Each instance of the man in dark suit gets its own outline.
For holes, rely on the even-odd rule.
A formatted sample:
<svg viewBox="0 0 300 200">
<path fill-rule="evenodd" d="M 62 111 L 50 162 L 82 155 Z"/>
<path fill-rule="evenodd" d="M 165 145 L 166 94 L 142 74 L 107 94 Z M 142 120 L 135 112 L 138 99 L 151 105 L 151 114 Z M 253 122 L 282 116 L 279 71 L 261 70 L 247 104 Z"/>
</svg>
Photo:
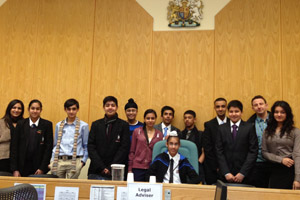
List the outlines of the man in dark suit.
<svg viewBox="0 0 300 200">
<path fill-rule="evenodd" d="M 216 152 L 220 170 L 219 171 L 220 179 L 227 182 L 236 183 L 241 183 L 252 184 L 250 175 L 252 170 L 255 165 L 256 160 L 258 153 L 258 143 L 256 133 L 253 125 L 245 122 L 241 120 L 243 106 L 241 102 L 237 100 L 232 100 L 228 105 L 228 115 L 231 122 L 221 125 L 218 130 L 216 145 Z"/>
<path fill-rule="evenodd" d="M 46 174 L 49 170 L 48 166 L 50 162 L 51 155 L 53 146 L 53 129 L 52 124 L 50 121 L 40 118 L 40 114 L 42 110 L 42 103 L 38 100 L 32 100 L 29 105 L 30 118 L 27 118 L 18 122 L 15 132 L 12 134 L 11 143 L 11 169 L 16 177 L 21 176 L 28 176 L 32 174 Z"/>
<path fill-rule="evenodd" d="M 166 139 L 166 136 L 172 131 L 176 131 L 179 137 L 181 136 L 181 134 L 180 130 L 172 125 L 171 124 L 174 117 L 175 112 L 173 108 L 169 106 L 165 106 L 161 109 L 161 113 L 162 121 L 161 123 L 154 126 L 154 128 L 162 132 L 164 136 L 164 139 Z"/>
<path fill-rule="evenodd" d="M 218 171 L 219 169 L 215 151 L 215 143 L 219 125 L 223 124 L 227 122 L 226 111 L 227 102 L 226 99 L 222 98 L 217 98 L 214 102 L 214 108 L 216 112 L 217 116 L 211 120 L 207 122 L 204 123 L 205 130 L 202 136 L 203 146 L 205 154 L 204 167 L 206 184 L 210 184 L 208 185 L 215 184 L 217 181 L 218 175 Z"/>
<path fill-rule="evenodd" d="M 116 98 L 112 96 L 106 96 L 103 101 L 103 107 L 105 114 L 104 118 L 98 120 L 92 123 L 88 141 L 88 154 L 91 160 L 88 172 L 88 179 L 111 180 L 112 178 L 111 164 L 126 164 L 127 159 L 129 151 L 130 141 L 129 124 L 123 120 L 118 117 L 117 110 L 118 106 L 118 102 Z"/>
</svg>

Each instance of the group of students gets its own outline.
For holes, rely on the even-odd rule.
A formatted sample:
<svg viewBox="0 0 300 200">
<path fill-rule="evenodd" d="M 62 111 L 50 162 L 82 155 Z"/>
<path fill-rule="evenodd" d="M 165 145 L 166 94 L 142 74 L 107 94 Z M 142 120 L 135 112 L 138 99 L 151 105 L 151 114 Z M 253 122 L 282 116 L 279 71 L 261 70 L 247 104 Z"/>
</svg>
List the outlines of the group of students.
<svg viewBox="0 0 300 200">
<path fill-rule="evenodd" d="M 125 106 L 127 121 L 120 119 L 117 114 L 118 102 L 114 96 L 107 96 L 103 100 L 104 117 L 92 123 L 90 131 L 88 124 L 78 119 L 79 103 L 74 99 L 68 99 L 63 106 L 68 117 L 56 124 L 54 140 L 53 136 L 52 123 L 41 118 L 42 104 L 39 100 L 32 100 L 28 105 L 29 118 L 23 120 L 24 104 L 19 100 L 12 100 L 7 107 L 5 115 L 0 121 L 0 171 L 12 172 L 14 176 L 25 176 L 49 173 L 54 174 L 61 178 L 78 178 L 89 156 L 91 161 L 88 171 L 88 179 L 111 180 L 111 164 L 126 164 L 126 171 L 134 173 L 134 181 L 147 181 L 153 174 L 158 182 L 177 183 L 198 183 L 215 184 L 218 179 L 228 182 L 243 183 L 266 188 L 300 189 L 300 130 L 294 127 L 292 109 L 286 101 L 276 101 L 268 113 L 268 104 L 263 96 L 255 96 L 251 102 L 255 114 L 245 123 L 242 119 L 243 106 L 240 101 L 234 100 L 228 103 L 224 98 L 219 98 L 214 101 L 214 106 L 217 116 L 213 119 L 204 123 L 204 132 L 198 130 L 195 124 L 196 120 L 196 113 L 191 110 L 185 111 L 184 116 L 185 129 L 181 131 L 172 125 L 175 112 L 171 106 L 164 106 L 161 110 L 162 123 L 155 125 L 157 114 L 154 109 L 147 109 L 144 113 L 144 124 L 136 120 L 138 105 L 130 98 Z M 180 139 L 190 140 L 196 144 L 198 150 L 199 176 L 187 159 L 178 152 L 180 145 Z M 167 151 L 159 155 L 152 161 L 152 153 L 154 144 L 162 140 L 166 140 Z M 228 109 L 228 117 L 225 116 Z"/>
</svg>

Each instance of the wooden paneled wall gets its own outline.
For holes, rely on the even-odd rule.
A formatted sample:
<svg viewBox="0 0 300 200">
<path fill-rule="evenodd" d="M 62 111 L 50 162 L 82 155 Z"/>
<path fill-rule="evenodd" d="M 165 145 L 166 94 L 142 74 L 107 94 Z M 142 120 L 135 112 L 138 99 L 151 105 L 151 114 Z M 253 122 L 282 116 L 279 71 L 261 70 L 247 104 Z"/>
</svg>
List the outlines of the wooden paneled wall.
<svg viewBox="0 0 300 200">
<path fill-rule="evenodd" d="M 245 110 L 243 119 L 247 119 L 252 113 L 250 102 L 251 98 L 258 94 L 265 96 L 271 106 L 273 102 L 279 99 L 287 100 L 293 108 L 297 124 L 300 124 L 300 106 L 298 102 L 300 97 L 299 81 L 300 73 L 300 31 L 299 16 L 300 4 L 298 0 L 233 0 L 215 17 L 215 30 L 207 31 L 161 32 L 153 32 L 153 18 L 134 0 L 51 0 L 8 0 L 0 9 L 0 115 L 4 114 L 5 109 L 9 101 L 15 98 L 22 99 L 27 106 L 32 98 L 39 98 L 44 104 L 43 116 L 55 123 L 64 118 L 63 103 L 67 98 L 77 98 L 80 103 L 80 118 L 90 123 L 103 116 L 102 101 L 105 96 L 114 94 L 119 100 L 119 116 L 125 119 L 124 106 L 129 98 L 133 97 L 139 105 L 138 119 L 142 121 L 143 111 L 148 108 L 154 108 L 160 116 L 160 108 L 166 104 L 175 107 L 175 125 L 182 129 L 183 125 L 182 117 L 184 110 L 193 109 L 198 113 L 198 127 L 203 130 L 203 122 L 214 117 L 213 100 L 221 96 L 229 100 L 239 99 L 243 102 Z"/>
<path fill-rule="evenodd" d="M 247 119 L 253 112 L 251 106 L 251 100 L 255 95 L 260 94 L 266 98 L 270 108 L 274 101 L 282 98 L 281 60 L 280 4 L 280 0 L 250 0 L 244 1 L 236 0 L 232 0 L 223 10 L 219 12 L 215 19 L 215 67 L 216 71 L 215 78 L 216 82 L 215 89 L 215 96 L 225 96 L 228 100 L 237 99 L 241 100 L 244 105 L 244 119 Z"/>
</svg>

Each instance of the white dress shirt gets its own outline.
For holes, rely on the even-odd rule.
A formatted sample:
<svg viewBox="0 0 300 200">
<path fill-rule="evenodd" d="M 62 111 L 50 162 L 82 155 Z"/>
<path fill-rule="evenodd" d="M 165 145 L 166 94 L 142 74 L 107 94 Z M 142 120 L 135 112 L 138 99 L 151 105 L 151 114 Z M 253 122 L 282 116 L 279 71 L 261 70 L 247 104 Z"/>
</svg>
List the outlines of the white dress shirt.
<svg viewBox="0 0 300 200">
<path fill-rule="evenodd" d="M 173 183 L 178 184 L 182 183 L 181 182 L 179 174 L 179 164 L 180 156 L 178 152 L 173 158 L 169 153 L 168 151 L 169 158 L 170 160 L 172 159 L 174 160 L 173 169 Z M 168 168 L 168 169 L 164 177 L 163 183 L 169 183 L 170 175 L 170 164 Z"/>
</svg>

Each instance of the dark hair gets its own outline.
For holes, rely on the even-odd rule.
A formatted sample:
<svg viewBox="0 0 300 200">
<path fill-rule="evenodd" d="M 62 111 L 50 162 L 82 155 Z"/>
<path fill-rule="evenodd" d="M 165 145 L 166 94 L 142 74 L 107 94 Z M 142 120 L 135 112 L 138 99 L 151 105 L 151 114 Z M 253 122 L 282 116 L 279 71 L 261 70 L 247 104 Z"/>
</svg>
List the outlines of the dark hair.
<svg viewBox="0 0 300 200">
<path fill-rule="evenodd" d="M 227 107 L 228 111 L 231 107 L 236 107 L 240 109 L 242 113 L 243 111 L 243 104 L 238 100 L 234 100 L 230 101 Z"/>
<path fill-rule="evenodd" d="M 152 113 L 156 116 L 154 117 L 157 118 L 157 115 L 155 110 L 151 109 L 147 109 L 144 113 L 144 118 L 145 118 L 147 114 Z M 143 130 L 146 135 L 147 135 L 146 123 L 144 121 L 143 126 Z"/>
<path fill-rule="evenodd" d="M 227 104 L 227 100 L 224 98 L 220 97 L 216 99 L 215 98 L 214 104 L 218 101 L 225 101 Z"/>
<path fill-rule="evenodd" d="M 125 108 L 124 106 L 125 111 L 129 108 L 134 108 L 138 109 L 138 106 L 135 102 L 133 98 L 131 98 L 127 101 L 129 102 L 125 105 Z"/>
<path fill-rule="evenodd" d="M 184 115 L 189 114 L 193 116 L 195 119 L 196 117 L 196 113 L 192 110 L 188 110 L 184 112 Z"/>
<path fill-rule="evenodd" d="M 294 127 L 293 115 L 292 110 L 290 106 L 287 102 L 283 101 L 276 101 L 273 105 L 271 109 L 271 114 L 269 115 L 269 119 L 266 130 L 265 131 L 267 135 L 268 136 L 272 136 L 274 135 L 278 124 L 274 117 L 274 115 L 276 107 L 281 107 L 285 110 L 286 114 L 286 119 L 283 123 L 283 125 L 281 129 L 280 137 L 282 137 L 284 135 L 285 131 L 288 135 L 289 136 L 291 132 Z"/>
<path fill-rule="evenodd" d="M 33 99 L 35 100 L 31 100 L 28 107 L 29 109 L 33 103 L 37 103 L 41 106 L 39 107 L 42 108 L 42 104 L 41 101 L 37 100 L 39 99 Z"/>
<path fill-rule="evenodd" d="M 162 106 L 161 112 L 161 116 L 163 116 L 163 113 L 167 110 L 171 110 L 173 114 L 174 117 L 175 112 L 173 108 L 169 106 L 164 106 L 163 108 Z"/>
<path fill-rule="evenodd" d="M 180 138 L 177 134 L 177 136 L 171 136 L 169 135 L 167 139 L 167 144 L 171 138 L 178 138 L 178 141 L 180 145 Z"/>
<path fill-rule="evenodd" d="M 4 115 L 2 119 L 4 119 L 4 121 L 7 127 L 9 128 L 9 124 L 10 125 L 13 123 L 15 123 L 20 120 L 23 119 L 24 109 L 24 105 L 22 101 L 17 99 L 13 99 L 15 100 L 10 101 L 6 109 L 5 115 Z M 11 116 L 10 112 L 14 105 L 18 103 L 22 104 L 21 105 L 22 110 L 21 113 L 16 119 L 11 117 Z"/>
<path fill-rule="evenodd" d="M 259 99 L 263 99 L 264 102 L 267 103 L 266 99 L 262 96 L 261 95 L 257 95 L 253 97 L 251 101 L 251 105 L 252 104 L 254 100 Z"/>
<path fill-rule="evenodd" d="M 72 98 L 67 100 L 66 101 L 64 104 L 64 108 L 66 109 L 74 105 L 76 105 L 77 109 L 79 109 L 79 102 L 75 99 Z"/>
<path fill-rule="evenodd" d="M 157 114 L 155 110 L 151 109 L 147 109 L 144 113 L 144 118 L 145 118 L 147 114 L 152 113 L 154 114 L 157 119 Z"/>
<path fill-rule="evenodd" d="M 103 100 L 103 108 L 107 102 L 112 101 L 117 105 L 115 106 L 118 106 L 118 102 L 117 98 L 116 98 L 113 96 L 106 96 Z"/>
</svg>

